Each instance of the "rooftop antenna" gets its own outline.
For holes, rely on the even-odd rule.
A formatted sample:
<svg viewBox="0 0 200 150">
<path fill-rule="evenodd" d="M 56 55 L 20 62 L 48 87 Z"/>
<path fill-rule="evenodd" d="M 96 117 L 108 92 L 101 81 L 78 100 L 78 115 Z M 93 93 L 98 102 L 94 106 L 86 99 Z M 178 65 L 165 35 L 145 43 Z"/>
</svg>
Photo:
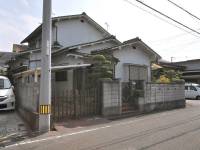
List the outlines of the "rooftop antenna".
<svg viewBox="0 0 200 150">
<path fill-rule="evenodd" d="M 105 23 L 107 32 L 109 28 L 109 24 L 106 22 Z"/>
</svg>

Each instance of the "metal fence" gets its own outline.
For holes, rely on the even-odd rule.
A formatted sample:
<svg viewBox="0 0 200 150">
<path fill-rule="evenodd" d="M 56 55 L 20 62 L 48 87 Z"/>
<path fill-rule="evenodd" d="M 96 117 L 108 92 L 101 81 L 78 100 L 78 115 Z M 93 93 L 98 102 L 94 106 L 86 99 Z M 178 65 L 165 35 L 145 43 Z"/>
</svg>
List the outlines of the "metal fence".
<svg viewBox="0 0 200 150">
<path fill-rule="evenodd" d="M 84 90 L 66 90 L 62 92 L 59 92 L 59 94 L 53 93 L 52 94 L 52 118 L 54 122 L 59 121 L 61 121 L 71 119 L 76 119 L 80 118 L 85 117 L 100 115 L 101 113 L 101 100 L 99 95 L 100 93 L 98 89 L 86 89 Z"/>
</svg>

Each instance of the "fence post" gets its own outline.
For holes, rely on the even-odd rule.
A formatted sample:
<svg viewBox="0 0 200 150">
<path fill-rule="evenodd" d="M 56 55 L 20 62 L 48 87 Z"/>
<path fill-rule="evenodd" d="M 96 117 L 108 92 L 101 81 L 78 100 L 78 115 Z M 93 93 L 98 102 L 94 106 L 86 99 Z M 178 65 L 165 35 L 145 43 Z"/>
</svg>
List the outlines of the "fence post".
<svg viewBox="0 0 200 150">
<path fill-rule="evenodd" d="M 76 113 L 77 115 L 76 106 L 76 89 L 73 89 L 73 94 L 74 108 L 74 114 L 75 120 L 77 116 Z"/>
</svg>

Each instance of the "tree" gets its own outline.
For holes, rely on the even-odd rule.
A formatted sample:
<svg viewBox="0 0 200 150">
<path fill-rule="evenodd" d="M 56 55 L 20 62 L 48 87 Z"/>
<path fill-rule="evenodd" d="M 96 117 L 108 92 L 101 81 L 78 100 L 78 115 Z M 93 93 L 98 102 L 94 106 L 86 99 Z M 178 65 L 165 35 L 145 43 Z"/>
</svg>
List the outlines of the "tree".
<svg viewBox="0 0 200 150">
<path fill-rule="evenodd" d="M 89 56 L 89 58 L 91 61 L 93 65 L 90 69 L 89 76 L 88 76 L 90 83 L 90 85 L 94 85 L 94 87 L 97 83 L 99 79 L 104 79 L 102 78 L 106 79 L 104 78 L 111 80 L 112 80 L 113 76 L 113 65 L 112 60 L 109 59 L 109 57 L 107 57 L 101 54 L 95 54 L 97 55 L 93 55 Z"/>
</svg>

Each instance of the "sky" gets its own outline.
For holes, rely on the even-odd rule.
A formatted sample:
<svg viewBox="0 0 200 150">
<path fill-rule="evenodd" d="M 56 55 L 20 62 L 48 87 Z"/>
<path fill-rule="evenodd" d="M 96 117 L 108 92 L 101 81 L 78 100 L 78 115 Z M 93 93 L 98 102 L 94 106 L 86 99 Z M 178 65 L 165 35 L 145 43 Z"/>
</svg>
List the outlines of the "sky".
<svg viewBox="0 0 200 150">
<path fill-rule="evenodd" d="M 137 37 L 141 38 L 143 41 L 166 60 L 179 61 L 183 60 L 196 59 L 200 59 L 200 34 L 196 34 L 165 18 L 152 11 L 133 0 L 129 0 L 133 5 L 124 0 L 52 0 L 53 2 L 52 8 L 53 16 L 69 15 L 78 14 L 85 12 L 98 23 L 112 34 L 116 36 L 122 42 L 129 39 Z M 42 23 L 42 0 L 0 0 L 0 51 L 12 51 L 12 43 L 19 43 L 27 36 L 38 26 Z M 145 3 L 153 7 L 186 25 L 200 32 L 200 20 L 197 20 L 173 5 L 166 0 L 141 0 Z M 176 3 L 188 10 L 195 15 L 200 17 L 200 10 L 199 12 L 200 1 L 194 0 L 172 0 Z"/>
</svg>

